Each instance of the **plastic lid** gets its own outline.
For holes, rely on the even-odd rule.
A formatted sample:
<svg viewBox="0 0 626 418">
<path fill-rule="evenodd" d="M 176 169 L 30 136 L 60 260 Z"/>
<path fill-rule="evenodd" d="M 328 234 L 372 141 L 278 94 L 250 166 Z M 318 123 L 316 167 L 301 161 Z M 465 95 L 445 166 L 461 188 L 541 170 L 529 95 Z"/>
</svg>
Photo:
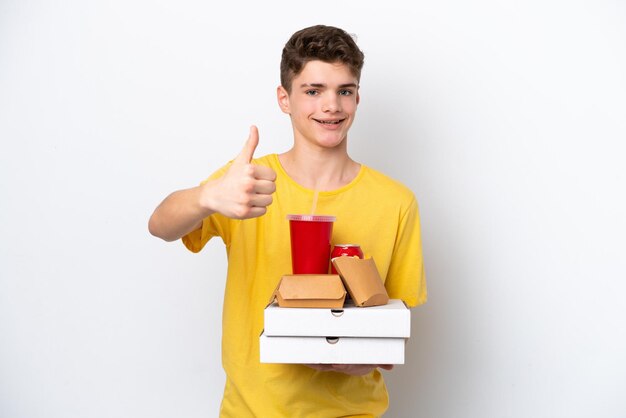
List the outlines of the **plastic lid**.
<svg viewBox="0 0 626 418">
<path fill-rule="evenodd" d="M 324 222 L 333 222 L 337 221 L 335 216 L 315 215 L 287 215 L 287 219 L 291 221 L 301 221 Z"/>
</svg>

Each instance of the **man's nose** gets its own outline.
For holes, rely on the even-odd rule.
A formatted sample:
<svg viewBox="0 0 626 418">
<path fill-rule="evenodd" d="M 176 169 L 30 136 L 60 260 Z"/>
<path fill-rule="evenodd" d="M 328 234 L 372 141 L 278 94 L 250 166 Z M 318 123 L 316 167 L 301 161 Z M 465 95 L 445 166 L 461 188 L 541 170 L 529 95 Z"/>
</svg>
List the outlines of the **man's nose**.
<svg viewBox="0 0 626 418">
<path fill-rule="evenodd" d="M 322 106 L 322 110 L 325 112 L 337 112 L 341 110 L 341 103 L 337 94 L 330 92 L 324 96 L 324 100 Z"/>
</svg>

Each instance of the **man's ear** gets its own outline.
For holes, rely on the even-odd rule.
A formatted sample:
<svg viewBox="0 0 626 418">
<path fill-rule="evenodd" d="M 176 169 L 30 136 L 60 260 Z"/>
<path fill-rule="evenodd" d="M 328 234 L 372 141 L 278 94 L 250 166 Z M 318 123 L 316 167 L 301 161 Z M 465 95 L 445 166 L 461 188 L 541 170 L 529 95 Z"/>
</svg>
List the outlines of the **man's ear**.
<svg viewBox="0 0 626 418">
<path fill-rule="evenodd" d="M 288 93 L 282 85 L 277 87 L 277 98 L 279 106 L 282 112 L 287 113 L 285 114 L 290 114 L 289 94 Z"/>
<path fill-rule="evenodd" d="M 358 105 L 360 102 L 360 94 L 358 90 L 357 89 L 356 96 L 356 104 Z"/>
</svg>

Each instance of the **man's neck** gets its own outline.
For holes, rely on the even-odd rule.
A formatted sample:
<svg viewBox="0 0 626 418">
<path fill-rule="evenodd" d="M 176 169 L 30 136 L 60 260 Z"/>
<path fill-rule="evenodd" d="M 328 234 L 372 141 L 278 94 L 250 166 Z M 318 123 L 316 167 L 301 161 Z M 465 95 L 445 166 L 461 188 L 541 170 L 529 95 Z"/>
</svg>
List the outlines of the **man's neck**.
<svg viewBox="0 0 626 418">
<path fill-rule="evenodd" d="M 313 190 L 326 191 L 335 190 L 348 184 L 358 175 L 361 166 L 349 157 L 344 143 L 341 147 L 331 148 L 331 149 L 307 146 L 307 144 L 296 145 L 290 150 L 278 156 L 282 166 L 292 179 L 302 186 Z"/>
</svg>

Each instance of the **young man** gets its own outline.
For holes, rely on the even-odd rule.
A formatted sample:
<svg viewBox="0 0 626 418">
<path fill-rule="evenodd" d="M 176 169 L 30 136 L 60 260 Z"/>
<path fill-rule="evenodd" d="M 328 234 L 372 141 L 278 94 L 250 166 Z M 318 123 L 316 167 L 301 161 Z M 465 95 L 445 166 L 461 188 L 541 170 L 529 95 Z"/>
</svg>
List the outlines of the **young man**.
<svg viewBox="0 0 626 418">
<path fill-rule="evenodd" d="M 359 82 L 364 56 L 349 34 L 340 29 L 326 26 L 314 26 L 295 33 L 284 47 L 281 64 L 281 84 L 276 92 L 280 109 L 291 117 L 295 144 L 287 153 L 253 159 L 259 133 L 254 125 L 241 154 L 199 186 L 171 193 L 156 209 L 149 222 L 150 233 L 169 241 L 180 239 L 192 251 L 199 252 L 211 237 L 220 236 L 226 245 L 229 260 L 223 312 L 222 360 L 227 377 L 221 409 L 221 417 L 308 417 L 381 416 L 388 406 L 388 398 L 382 375 L 375 365 L 319 365 L 261 364 L 259 360 L 259 336 L 263 328 L 263 311 L 281 276 L 291 272 L 289 234 L 287 214 L 309 213 L 315 191 L 319 192 L 316 213 L 337 216 L 333 231 L 333 243 L 359 243 L 367 257 L 373 256 L 390 297 L 402 299 L 411 307 L 426 301 L 417 203 L 411 191 L 399 183 L 374 170 L 352 160 L 347 153 L 347 137 L 359 104 Z"/>
</svg>

